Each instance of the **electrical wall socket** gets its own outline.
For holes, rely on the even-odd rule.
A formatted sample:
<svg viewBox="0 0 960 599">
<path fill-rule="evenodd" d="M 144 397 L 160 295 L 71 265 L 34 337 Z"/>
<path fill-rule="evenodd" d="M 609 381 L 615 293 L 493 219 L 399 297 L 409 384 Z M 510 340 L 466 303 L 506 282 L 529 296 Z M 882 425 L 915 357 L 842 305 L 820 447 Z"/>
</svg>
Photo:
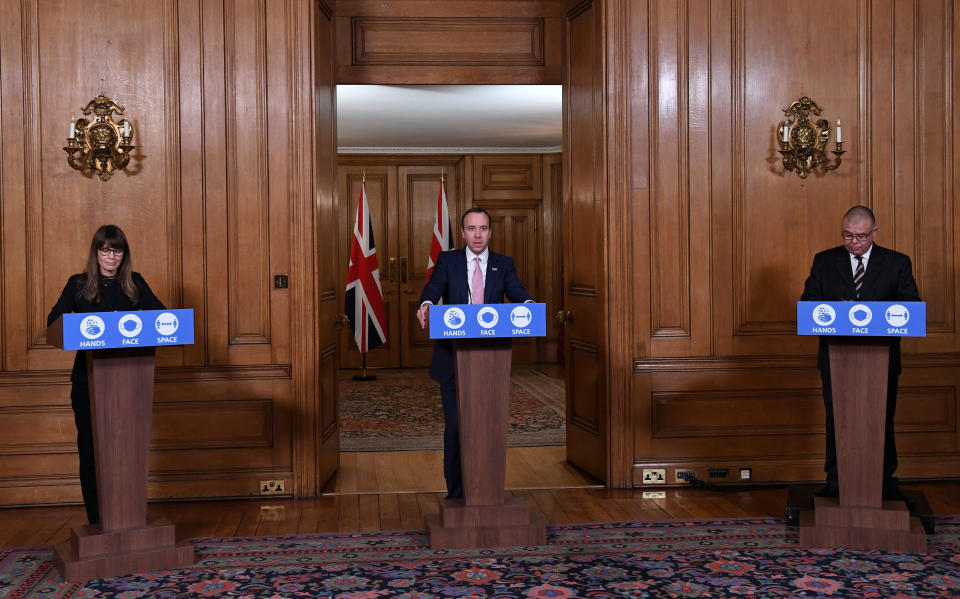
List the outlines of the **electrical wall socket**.
<svg viewBox="0 0 960 599">
<path fill-rule="evenodd" d="M 642 484 L 666 484 L 666 469 L 642 469 Z"/>
<path fill-rule="evenodd" d="M 677 469 L 674 471 L 675 479 L 674 483 L 685 484 L 690 484 L 690 482 L 681 477 L 681 474 L 688 473 L 696 475 L 696 469 Z"/>
<path fill-rule="evenodd" d="M 283 480 L 260 480 L 260 495 L 281 495 L 285 493 Z"/>
</svg>

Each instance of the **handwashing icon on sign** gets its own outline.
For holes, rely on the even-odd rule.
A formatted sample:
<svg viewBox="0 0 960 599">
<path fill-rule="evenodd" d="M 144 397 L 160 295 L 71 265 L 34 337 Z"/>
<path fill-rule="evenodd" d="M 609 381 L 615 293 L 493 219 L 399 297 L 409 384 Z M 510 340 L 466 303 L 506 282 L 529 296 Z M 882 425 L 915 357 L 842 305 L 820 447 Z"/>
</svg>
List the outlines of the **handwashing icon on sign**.
<svg viewBox="0 0 960 599">
<path fill-rule="evenodd" d="M 827 304 L 820 304 L 815 307 L 812 315 L 815 321 L 820 325 L 827 326 L 833 323 L 836 317 L 836 313 L 833 307 Z"/>
<path fill-rule="evenodd" d="M 104 333 L 105 327 L 104 321 L 99 317 L 95 315 L 88 315 L 80 322 L 80 332 L 86 339 L 91 340 L 97 339 Z"/>
<path fill-rule="evenodd" d="M 452 307 L 444 311 L 443 318 L 446 325 L 451 329 L 459 329 L 465 323 L 465 313 L 460 308 Z"/>
</svg>

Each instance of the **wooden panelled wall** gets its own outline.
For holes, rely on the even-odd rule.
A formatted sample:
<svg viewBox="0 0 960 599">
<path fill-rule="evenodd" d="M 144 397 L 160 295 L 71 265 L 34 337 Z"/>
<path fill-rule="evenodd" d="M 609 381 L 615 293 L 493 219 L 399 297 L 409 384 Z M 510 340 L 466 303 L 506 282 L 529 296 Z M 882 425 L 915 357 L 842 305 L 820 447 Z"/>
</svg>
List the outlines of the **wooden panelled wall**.
<svg viewBox="0 0 960 599">
<path fill-rule="evenodd" d="M 332 83 L 558 83 L 567 71 L 564 205 L 566 246 L 582 251 L 576 288 L 566 272 L 564 299 L 574 290 L 589 300 L 570 326 L 595 329 L 577 346 L 594 357 L 572 393 L 583 436 L 579 462 L 600 468 L 611 486 L 631 486 L 642 467 L 751 466 L 756 480 L 815 479 L 821 477 L 822 419 L 814 340 L 793 336 L 793 308 L 814 252 L 838 244 L 838 217 L 855 202 L 873 206 L 880 221 L 879 243 L 911 254 L 930 318 L 928 338 L 907 342 L 898 424 L 903 476 L 956 476 L 960 470 L 957 394 L 960 341 L 956 287 L 960 125 L 957 118 L 960 12 L 957 0 L 880 0 L 785 2 L 761 0 L 459 0 L 359 0 L 337 4 L 304 0 L 258 0 L 69 3 L 61 0 L 0 1 L 0 360 L 0 504 L 77 500 L 67 356 L 44 345 L 44 318 L 68 274 L 80 269 L 91 232 L 104 221 L 122 225 L 131 237 L 137 266 L 167 305 L 195 308 L 199 325 L 195 346 L 160 351 L 151 480 L 153 498 L 255 494 L 259 479 L 284 479 L 300 494 L 314 494 L 336 461 L 336 333 L 338 256 Z M 130 168 L 106 184 L 68 169 L 62 150 L 67 124 L 101 90 L 127 107 L 139 145 Z M 847 153 L 839 171 L 802 180 L 781 170 L 773 136 L 783 108 L 804 93 L 822 104 L 829 119 L 843 118 Z M 272 288 L 274 274 L 289 274 L 289 289 Z M 96 12 L 99 34 L 80 26 Z"/>
<path fill-rule="evenodd" d="M 256 495 L 260 479 L 283 479 L 288 493 L 315 494 L 336 463 L 318 465 L 324 442 L 336 428 L 336 341 L 332 310 L 324 319 L 331 333 L 318 332 L 317 317 L 336 301 L 334 271 L 317 254 L 331 251 L 316 235 L 317 220 L 335 221 L 332 13 L 327 3 L 302 0 L 173 1 L 80 3 L 56 0 L 0 1 L 0 176 L 0 263 L 2 319 L 0 343 L 0 504 L 78 501 L 75 431 L 69 400 L 69 371 L 74 356 L 45 344 L 46 316 L 69 275 L 83 269 L 92 234 L 100 224 L 113 223 L 126 230 L 134 263 L 166 306 L 195 309 L 195 344 L 159 350 L 150 475 L 151 498 Z M 135 130 L 133 160 L 107 183 L 68 168 L 63 150 L 68 123 L 101 91 L 122 105 Z M 288 274 L 290 288 L 274 288 L 273 277 Z"/>
<path fill-rule="evenodd" d="M 609 342 L 609 483 L 620 486 L 641 485 L 641 468 L 664 468 L 695 467 L 704 479 L 707 467 L 752 467 L 754 481 L 822 479 L 823 412 L 815 360 L 816 339 L 795 336 L 795 306 L 815 252 L 840 244 L 839 221 L 846 209 L 858 203 L 873 207 L 879 222 L 878 244 L 909 253 L 928 313 L 928 337 L 907 340 L 896 423 L 902 477 L 954 477 L 960 475 L 960 340 L 957 280 L 960 249 L 955 232 L 960 218 L 960 109 L 960 4 L 955 0 L 885 0 L 782 2 L 763 0 L 610 0 L 581 3 L 570 20 L 591 14 L 599 34 L 592 39 L 598 68 L 602 68 L 606 141 L 602 148 L 572 147 L 571 153 L 587 151 L 606 166 Z M 802 179 L 783 171 L 774 136 L 783 109 L 803 94 L 815 99 L 832 122 L 842 118 L 846 153 L 839 170 Z M 632 378 L 622 387 L 617 355 L 632 355 Z M 616 336 L 619 329 L 630 329 L 629 339 Z M 592 118 L 583 109 L 576 119 Z"/>
</svg>

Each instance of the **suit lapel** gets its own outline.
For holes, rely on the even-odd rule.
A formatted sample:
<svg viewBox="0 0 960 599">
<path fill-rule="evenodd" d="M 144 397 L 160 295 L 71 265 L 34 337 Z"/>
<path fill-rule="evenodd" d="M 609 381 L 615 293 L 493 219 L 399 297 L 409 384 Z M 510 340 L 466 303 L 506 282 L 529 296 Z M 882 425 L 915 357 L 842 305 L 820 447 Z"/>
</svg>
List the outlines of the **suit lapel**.
<svg viewBox="0 0 960 599">
<path fill-rule="evenodd" d="M 853 279 L 853 274 L 849 254 L 842 245 L 837 254 L 837 258 L 835 265 L 838 270 L 843 286 L 844 290 L 848 297 L 840 297 L 844 300 L 856 300 L 856 291 Z"/>
<path fill-rule="evenodd" d="M 467 264 L 465 250 L 461 249 L 455 251 L 456 261 L 456 265 L 454 271 L 452 291 L 455 291 L 455 297 L 451 297 L 451 303 L 464 304 L 469 303 L 470 294 L 467 276 Z"/>
<path fill-rule="evenodd" d="M 870 298 L 874 287 L 876 286 L 878 278 L 884 271 L 884 265 L 887 256 L 885 250 L 874 243 L 864 276 L 863 286 L 861 293 L 861 299 Z"/>
<path fill-rule="evenodd" d="M 502 277 L 502 267 L 498 254 L 490 253 L 488 259 L 486 278 L 484 286 L 484 303 L 499 303 L 500 299 L 495 296 L 495 289 L 499 288 L 498 282 L 501 275 Z"/>
</svg>

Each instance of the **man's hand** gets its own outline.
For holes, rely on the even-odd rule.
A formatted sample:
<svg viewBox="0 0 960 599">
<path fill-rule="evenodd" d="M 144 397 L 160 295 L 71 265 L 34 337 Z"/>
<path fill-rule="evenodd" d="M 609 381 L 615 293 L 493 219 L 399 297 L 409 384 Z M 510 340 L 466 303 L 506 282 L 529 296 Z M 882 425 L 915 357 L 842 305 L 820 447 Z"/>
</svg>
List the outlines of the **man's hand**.
<svg viewBox="0 0 960 599">
<path fill-rule="evenodd" d="M 430 303 L 425 303 L 417 310 L 417 316 L 421 325 L 421 329 L 426 328 L 427 319 Z"/>
</svg>

